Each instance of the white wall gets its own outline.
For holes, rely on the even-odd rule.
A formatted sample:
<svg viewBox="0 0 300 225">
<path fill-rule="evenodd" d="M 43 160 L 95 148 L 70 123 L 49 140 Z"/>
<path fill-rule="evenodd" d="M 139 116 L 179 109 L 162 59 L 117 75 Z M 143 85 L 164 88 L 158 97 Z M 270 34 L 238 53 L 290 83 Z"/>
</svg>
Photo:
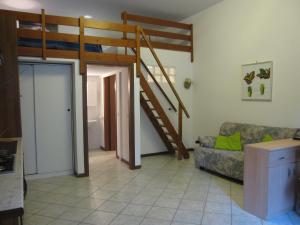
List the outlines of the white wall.
<svg viewBox="0 0 300 225">
<path fill-rule="evenodd" d="M 189 78 L 193 79 L 192 74 L 192 68 L 191 57 L 189 53 L 165 50 L 161 50 L 155 49 L 156 52 L 163 65 L 167 67 L 175 67 L 176 71 L 176 82 L 174 85 L 181 98 L 187 109 L 190 114 L 191 118 L 187 119 L 183 113 L 183 140 L 186 147 L 193 147 L 193 131 L 192 127 L 194 116 L 193 118 L 192 104 L 193 84 L 189 90 L 185 89 L 183 85 L 185 78 Z M 141 147 L 142 145 L 141 153 L 143 154 L 159 152 L 162 152 L 167 150 L 164 144 L 157 133 L 152 124 L 149 120 L 147 116 L 141 107 Z M 177 131 L 178 125 L 178 113 L 173 111 L 169 111 L 170 106 L 158 89 L 154 83 L 150 84 L 161 103 L 163 108 L 171 120 L 171 121 Z M 141 52 L 141 56 L 144 61 L 147 65 L 157 65 L 154 59 L 149 50 L 143 48 Z M 162 83 L 161 85 L 175 106 L 178 109 L 178 102 L 168 84 Z"/>
<path fill-rule="evenodd" d="M 194 128 L 194 138 L 199 135 L 216 135 L 221 124 L 225 121 L 241 122 L 289 127 L 300 127 L 300 106 L 299 102 L 300 96 L 299 86 L 300 82 L 300 62 L 300 32 L 298 28 L 300 19 L 300 0 L 226 0 L 186 20 L 194 24 L 194 42 L 195 48 L 194 79 L 196 83 L 193 90 Z M 273 94 L 273 102 L 253 102 L 241 101 L 241 65 L 258 61 L 269 61 L 274 61 Z"/>
</svg>

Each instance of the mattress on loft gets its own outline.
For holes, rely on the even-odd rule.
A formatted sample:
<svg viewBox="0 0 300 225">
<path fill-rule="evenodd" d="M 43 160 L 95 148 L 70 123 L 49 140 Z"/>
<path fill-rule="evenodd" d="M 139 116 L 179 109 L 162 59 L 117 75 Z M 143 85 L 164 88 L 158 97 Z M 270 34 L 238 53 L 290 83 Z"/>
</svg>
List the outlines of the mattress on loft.
<svg viewBox="0 0 300 225">
<path fill-rule="evenodd" d="M 62 41 L 57 41 L 47 40 L 46 43 L 47 49 L 67 50 L 79 51 L 80 50 L 80 46 L 79 43 L 75 43 Z M 18 40 L 18 46 L 23 47 L 27 47 L 42 48 L 42 40 L 40 39 L 33 39 L 21 38 L 19 39 Z M 85 44 L 85 51 L 90 52 L 96 52 L 101 53 L 102 51 L 102 47 L 101 45 L 91 44 Z"/>
</svg>

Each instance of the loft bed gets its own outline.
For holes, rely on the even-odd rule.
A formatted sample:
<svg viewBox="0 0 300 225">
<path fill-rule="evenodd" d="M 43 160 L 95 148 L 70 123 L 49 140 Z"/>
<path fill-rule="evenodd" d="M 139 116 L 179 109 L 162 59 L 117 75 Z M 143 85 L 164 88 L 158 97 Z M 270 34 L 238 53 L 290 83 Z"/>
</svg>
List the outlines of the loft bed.
<svg viewBox="0 0 300 225">
<path fill-rule="evenodd" d="M 135 62 L 140 65 L 140 47 L 149 47 L 149 43 L 154 48 L 187 52 L 191 52 L 191 59 L 193 62 L 193 30 L 192 25 L 149 17 L 140 16 L 123 12 L 121 17 L 124 24 L 99 21 L 84 18 L 84 17 L 77 18 L 51 15 L 46 15 L 45 10 L 41 10 L 41 14 L 14 11 L 4 10 L 0 10 L 0 14 L 6 14 L 15 16 L 16 20 L 19 25 L 17 29 L 17 56 L 51 58 L 80 59 L 80 73 L 84 75 L 86 63 L 108 62 L 131 63 Z M 96 36 L 88 35 L 86 30 L 105 31 L 121 34 L 119 38 L 112 37 Z M 112 53 L 107 53 L 103 50 L 102 46 L 122 47 L 125 49 L 124 54 Z M 78 30 L 77 34 L 62 32 L 58 29 L 54 31 L 46 29 L 50 25 L 59 27 L 72 27 L 72 30 Z M 21 23 L 33 23 L 38 25 L 39 29 L 31 29 L 27 26 L 20 26 Z M 151 29 L 145 29 L 138 25 L 134 24 L 129 24 L 129 22 L 142 23 L 143 27 L 151 24 Z M 136 49 L 136 54 L 129 54 L 127 48 Z M 164 31 L 165 28 L 176 28 L 175 32 Z M 150 40 L 154 38 L 164 38 L 164 41 Z M 172 43 L 179 40 L 185 43 Z M 160 27 L 153 30 L 152 27 Z M 189 34 L 181 34 L 186 31 Z"/>
<path fill-rule="evenodd" d="M 46 48 L 48 49 L 67 50 L 74 51 L 78 51 L 80 50 L 80 46 L 79 43 L 75 43 L 64 41 L 59 41 L 47 40 L 46 43 Z M 17 41 L 17 46 L 22 47 L 42 48 L 43 43 L 41 39 L 20 38 L 19 38 Z M 89 43 L 85 44 L 85 51 L 90 52 L 99 52 L 99 53 L 103 52 L 102 47 L 101 45 L 91 44 L 87 44 Z"/>
</svg>

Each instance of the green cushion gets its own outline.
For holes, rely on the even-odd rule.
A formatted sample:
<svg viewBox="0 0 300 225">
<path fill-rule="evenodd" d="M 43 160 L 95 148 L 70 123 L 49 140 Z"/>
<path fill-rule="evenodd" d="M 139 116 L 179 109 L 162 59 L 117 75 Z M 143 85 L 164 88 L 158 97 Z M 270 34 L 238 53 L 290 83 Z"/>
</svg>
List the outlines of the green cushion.
<svg viewBox="0 0 300 225">
<path fill-rule="evenodd" d="M 264 136 L 262 141 L 265 142 L 273 141 L 273 139 L 271 135 L 267 134 L 265 135 Z"/>
<path fill-rule="evenodd" d="M 216 149 L 226 150 L 235 151 L 241 151 L 242 149 L 240 134 L 241 133 L 237 132 L 236 133 L 230 136 L 222 136 L 220 135 L 216 137 L 215 148 Z"/>
</svg>

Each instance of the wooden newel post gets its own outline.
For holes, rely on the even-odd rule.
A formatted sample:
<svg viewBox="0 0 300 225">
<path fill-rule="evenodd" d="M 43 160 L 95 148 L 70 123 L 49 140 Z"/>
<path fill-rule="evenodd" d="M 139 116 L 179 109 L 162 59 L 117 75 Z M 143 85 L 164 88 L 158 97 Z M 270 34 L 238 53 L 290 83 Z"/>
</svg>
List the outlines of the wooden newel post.
<svg viewBox="0 0 300 225">
<path fill-rule="evenodd" d="M 141 42 L 140 27 L 138 26 L 136 26 L 136 68 L 137 76 L 138 78 L 141 74 L 141 64 L 140 47 Z"/>
<path fill-rule="evenodd" d="M 178 159 L 182 159 L 182 146 L 183 148 L 182 143 L 182 116 L 183 110 L 181 105 L 179 102 L 178 113 L 178 134 L 179 138 L 178 147 L 179 148 L 178 151 Z"/>
<path fill-rule="evenodd" d="M 84 57 L 85 48 L 84 35 L 85 18 L 82 15 L 79 20 L 80 29 L 79 30 L 79 41 L 80 47 L 79 51 L 80 67 L 80 74 L 85 76 L 86 68 Z"/>
</svg>

